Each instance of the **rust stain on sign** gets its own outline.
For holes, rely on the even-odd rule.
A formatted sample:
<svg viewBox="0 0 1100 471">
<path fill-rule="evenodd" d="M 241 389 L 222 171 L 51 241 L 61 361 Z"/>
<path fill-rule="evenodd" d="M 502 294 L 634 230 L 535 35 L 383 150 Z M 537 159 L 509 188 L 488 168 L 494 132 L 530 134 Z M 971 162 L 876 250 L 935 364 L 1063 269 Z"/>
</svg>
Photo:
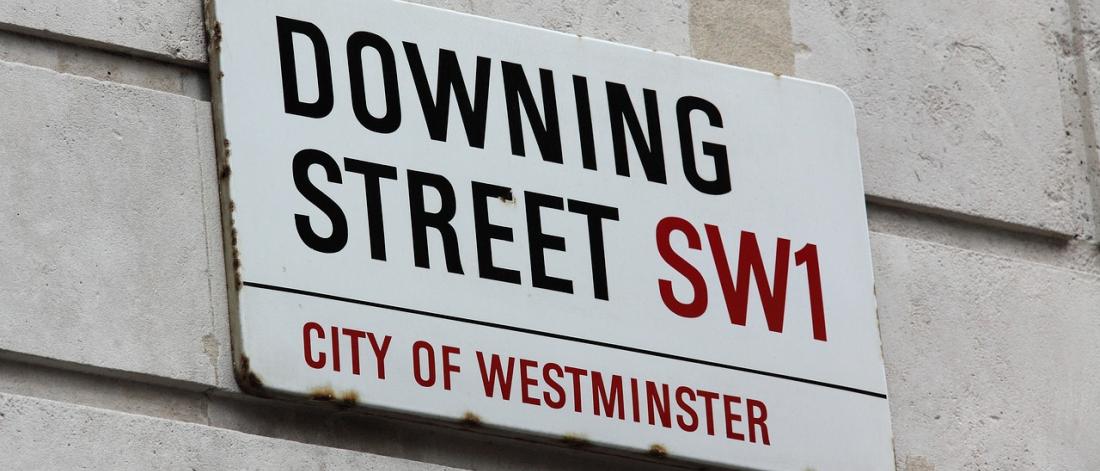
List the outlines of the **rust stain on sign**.
<svg viewBox="0 0 1100 471">
<path fill-rule="evenodd" d="M 309 390 L 308 396 L 311 400 L 331 403 L 342 408 L 349 408 L 358 405 L 360 397 L 358 391 L 354 390 L 348 390 L 338 393 L 334 389 L 331 385 L 323 385 Z"/>
<path fill-rule="evenodd" d="M 591 446 L 591 443 L 585 435 L 569 433 L 562 436 L 562 441 L 569 446 L 578 448 Z"/>
<path fill-rule="evenodd" d="M 228 179 L 231 172 L 228 161 L 230 156 L 230 141 L 227 139 L 223 139 L 222 145 L 223 143 L 222 149 L 223 157 L 221 160 L 221 165 L 219 171 L 219 179 L 224 180 Z"/>
<path fill-rule="evenodd" d="M 327 385 L 311 389 L 308 394 L 310 399 L 317 401 L 332 401 L 336 398 L 336 394 L 331 386 Z"/>
<path fill-rule="evenodd" d="M 232 227 L 230 236 L 231 244 L 231 251 L 234 281 L 236 288 L 239 289 L 243 286 L 240 267 L 241 268 L 240 256 L 238 246 L 237 230 Z"/>
<path fill-rule="evenodd" d="M 249 357 L 241 355 L 238 367 L 235 370 L 235 378 L 240 388 L 245 392 L 262 397 L 271 397 L 267 391 L 261 379 L 250 369 Z"/>
<path fill-rule="evenodd" d="M 482 420 L 477 414 L 472 411 L 468 411 L 461 417 L 460 421 L 462 425 L 474 427 L 482 425 Z"/>
<path fill-rule="evenodd" d="M 338 398 L 339 405 L 343 407 L 353 407 L 359 403 L 359 393 L 354 390 L 347 390 L 340 394 Z"/>
<path fill-rule="evenodd" d="M 663 445 L 655 443 L 651 445 L 647 453 L 650 456 L 658 458 L 666 458 L 668 454 L 667 448 Z"/>
<path fill-rule="evenodd" d="M 208 30 L 210 31 L 209 36 L 210 48 L 215 51 L 220 50 L 221 45 L 222 33 L 221 26 L 220 22 L 214 22 L 212 27 Z"/>
</svg>

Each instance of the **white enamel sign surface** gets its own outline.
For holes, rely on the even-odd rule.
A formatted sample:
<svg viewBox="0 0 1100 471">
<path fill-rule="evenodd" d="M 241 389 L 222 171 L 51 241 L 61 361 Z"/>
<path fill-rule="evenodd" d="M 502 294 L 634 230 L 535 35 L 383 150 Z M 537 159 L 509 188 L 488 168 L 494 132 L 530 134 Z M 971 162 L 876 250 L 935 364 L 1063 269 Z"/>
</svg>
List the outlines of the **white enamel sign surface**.
<svg viewBox="0 0 1100 471">
<path fill-rule="evenodd" d="M 223 202 L 235 233 L 234 336 L 238 372 L 246 389 L 267 394 L 357 403 L 374 409 L 421 415 L 683 459 L 758 469 L 821 470 L 893 469 L 893 456 L 853 110 L 846 96 L 835 87 L 420 6 L 388 1 L 220 0 L 213 7 L 213 58 L 229 172 L 223 172 Z"/>
</svg>

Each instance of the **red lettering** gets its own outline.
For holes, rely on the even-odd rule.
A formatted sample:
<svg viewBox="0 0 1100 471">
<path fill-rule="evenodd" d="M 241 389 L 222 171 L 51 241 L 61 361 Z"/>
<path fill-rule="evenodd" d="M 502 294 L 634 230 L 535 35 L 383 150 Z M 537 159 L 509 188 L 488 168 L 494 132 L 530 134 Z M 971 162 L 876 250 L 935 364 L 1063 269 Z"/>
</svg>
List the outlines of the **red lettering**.
<svg viewBox="0 0 1100 471">
<path fill-rule="evenodd" d="M 826 329 L 820 271 L 816 244 L 807 244 L 795 254 L 795 261 L 797 265 L 807 264 L 807 277 L 811 310 L 811 319 L 813 330 L 813 335 L 816 340 L 827 341 Z"/>
<path fill-rule="evenodd" d="M 485 396 L 509 401 L 515 391 L 523 403 L 537 406 L 545 405 L 554 410 L 564 410 L 572 392 L 573 410 L 583 414 L 585 405 L 591 404 L 591 413 L 596 416 L 627 421 L 627 413 L 637 423 L 644 423 L 643 414 L 647 414 L 649 425 L 716 436 L 718 427 L 723 427 L 726 439 L 770 445 L 769 431 L 766 422 L 768 414 L 765 404 L 761 401 L 684 386 L 675 386 L 650 380 L 583 369 L 551 362 L 543 363 L 534 360 L 478 351 L 476 355 Z M 433 387 L 436 380 L 433 346 L 424 340 L 413 343 L 415 378 L 422 387 Z M 441 345 L 444 389 L 451 390 L 450 376 L 461 371 L 452 357 L 459 355 L 459 347 Z M 581 385 L 584 376 L 590 377 L 590 385 Z M 362 335 L 348 335 L 361 340 Z M 629 392 L 624 388 L 629 379 Z"/>
<path fill-rule="evenodd" d="M 697 396 L 704 399 L 706 423 L 706 430 L 709 435 L 714 435 L 713 401 L 719 397 L 718 393 L 702 390 L 697 390 Z"/>
<path fill-rule="evenodd" d="M 379 379 L 385 379 L 385 358 L 388 352 L 389 345 L 392 337 L 388 335 L 384 337 L 382 344 L 379 346 L 373 333 L 368 333 L 368 339 L 371 345 L 375 355 L 376 361 L 377 375 Z"/>
<path fill-rule="evenodd" d="M 580 376 L 587 376 L 587 370 L 582 369 L 569 366 L 564 367 L 564 371 L 572 376 L 574 410 L 579 413 L 582 412 L 581 391 Z"/>
<path fill-rule="evenodd" d="M 744 442 L 745 438 L 744 434 L 733 431 L 733 422 L 741 422 L 742 418 L 741 414 L 735 414 L 731 406 L 734 404 L 741 404 L 741 397 L 735 396 L 723 395 L 723 399 L 726 424 L 726 432 L 727 438 Z"/>
<path fill-rule="evenodd" d="M 614 409 L 617 409 L 617 416 L 621 421 L 624 417 L 624 410 L 622 377 L 618 375 L 611 375 L 611 381 L 610 392 L 604 385 L 602 374 L 596 371 L 592 371 L 591 374 L 594 415 L 601 415 L 601 404 L 605 417 L 612 417 L 614 414 Z"/>
<path fill-rule="evenodd" d="M 541 403 L 539 399 L 530 395 L 529 392 L 529 388 L 537 385 L 538 383 L 536 379 L 529 376 L 528 371 L 531 368 L 536 368 L 538 364 L 534 361 L 525 359 L 520 359 L 519 363 L 521 384 L 522 402 L 534 405 L 540 405 Z"/>
<path fill-rule="evenodd" d="M 452 363 L 451 359 L 451 355 L 459 354 L 461 350 L 457 347 L 443 345 L 441 349 L 442 355 L 443 374 L 444 390 L 451 390 L 451 380 L 452 374 L 460 372 L 460 367 Z"/>
<path fill-rule="evenodd" d="M 543 368 L 543 380 L 557 395 L 558 399 L 551 400 L 549 391 L 543 393 L 543 400 L 545 404 L 554 409 L 561 409 L 565 403 L 565 392 L 561 385 L 551 376 L 550 372 L 555 371 L 555 375 L 560 379 L 564 377 L 560 365 L 553 363 L 546 363 Z"/>
<path fill-rule="evenodd" d="M 671 281 L 663 279 L 658 280 L 659 289 L 662 300 L 668 309 L 677 315 L 688 318 L 695 318 L 701 316 L 705 311 L 708 303 L 706 283 L 699 270 L 675 252 L 671 247 L 670 236 L 673 231 L 679 231 L 687 237 L 688 247 L 697 250 L 701 250 L 701 240 L 698 231 L 686 220 L 676 217 L 666 217 L 658 223 L 656 230 L 656 241 L 659 254 L 668 265 L 688 280 L 693 290 L 693 296 L 690 303 L 682 303 L 675 298 Z"/>
<path fill-rule="evenodd" d="M 332 363 L 333 367 L 333 371 L 337 372 L 341 371 L 340 364 L 340 351 L 339 332 L 339 328 L 334 325 L 331 329 Z"/>
<path fill-rule="evenodd" d="M 770 445 L 770 443 L 767 426 L 765 422 L 767 418 L 767 407 L 762 401 L 747 399 L 748 415 L 749 441 L 753 443 L 757 443 L 757 429 L 759 428 L 760 432 L 760 436 L 764 445 Z"/>
<path fill-rule="evenodd" d="M 683 399 L 685 395 L 690 395 L 690 401 L 694 402 L 696 398 L 694 390 L 680 385 L 676 390 L 676 402 L 678 406 L 691 420 L 689 423 L 684 421 L 685 414 L 677 414 L 677 423 L 681 429 L 687 432 L 694 432 L 698 427 L 698 418 L 696 413 L 689 403 Z"/>
<path fill-rule="evenodd" d="M 326 361 L 326 354 L 321 351 L 318 355 L 315 361 L 312 351 L 312 342 L 310 333 L 315 332 L 318 339 L 324 339 L 324 329 L 318 324 L 314 322 L 309 322 L 303 325 L 303 338 L 304 354 L 307 365 L 315 369 L 319 369 L 324 368 Z"/>
<path fill-rule="evenodd" d="M 667 428 L 671 428 L 671 421 L 669 399 L 669 384 L 661 384 L 662 389 L 658 391 L 654 382 L 650 381 L 646 381 L 646 392 L 649 421 L 649 425 L 655 425 L 655 420 L 659 418 L 663 427 Z"/>
<path fill-rule="evenodd" d="M 482 352 L 478 351 L 476 354 L 478 361 L 486 397 L 495 397 L 494 390 L 498 390 L 498 384 L 501 397 L 505 400 L 509 400 L 511 392 L 511 387 L 513 375 L 514 358 L 508 356 L 507 370 L 506 374 L 503 370 L 500 358 L 498 354 L 492 354 L 488 370 L 487 370 Z"/>
<path fill-rule="evenodd" d="M 423 387 L 430 387 L 434 385 L 435 381 L 434 349 L 428 342 L 420 340 L 413 344 L 413 359 L 414 377 L 417 383 Z M 427 352 L 427 377 L 423 376 L 424 369 L 421 363 L 421 352 Z"/>
<path fill-rule="evenodd" d="M 730 319 L 733 324 L 744 326 L 746 323 L 750 274 L 754 275 L 769 330 L 773 332 L 782 332 L 786 295 L 790 240 L 778 238 L 775 260 L 774 291 L 768 281 L 759 247 L 754 233 L 747 231 L 741 231 L 736 286 L 733 281 L 723 242 L 718 227 L 709 224 L 705 227 Z"/>
<path fill-rule="evenodd" d="M 640 409 L 638 385 L 638 380 L 635 378 L 631 378 L 630 381 L 631 385 L 633 421 L 636 422 L 640 422 Z"/>
<path fill-rule="evenodd" d="M 350 338 L 352 361 L 352 375 L 360 375 L 359 341 L 366 337 L 366 332 L 347 328 L 343 328 L 342 331 L 344 335 Z"/>
</svg>

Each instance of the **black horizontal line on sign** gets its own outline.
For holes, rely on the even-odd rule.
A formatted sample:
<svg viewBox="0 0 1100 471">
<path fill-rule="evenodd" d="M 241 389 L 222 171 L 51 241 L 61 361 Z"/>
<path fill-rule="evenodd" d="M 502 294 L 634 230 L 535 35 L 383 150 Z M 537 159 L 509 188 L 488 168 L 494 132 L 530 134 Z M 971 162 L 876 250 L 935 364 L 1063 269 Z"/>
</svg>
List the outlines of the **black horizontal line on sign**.
<svg viewBox="0 0 1100 471">
<path fill-rule="evenodd" d="M 454 316 L 398 306 L 303 290 L 285 287 L 245 281 L 242 285 L 257 288 L 318 298 L 391 310 L 422 316 L 476 325 L 491 328 L 511 331 L 608 348 L 640 354 L 764 376 L 839 390 L 883 399 L 887 398 L 886 394 L 804 378 L 692 358 L 599 341 L 512 326 Z"/>
</svg>

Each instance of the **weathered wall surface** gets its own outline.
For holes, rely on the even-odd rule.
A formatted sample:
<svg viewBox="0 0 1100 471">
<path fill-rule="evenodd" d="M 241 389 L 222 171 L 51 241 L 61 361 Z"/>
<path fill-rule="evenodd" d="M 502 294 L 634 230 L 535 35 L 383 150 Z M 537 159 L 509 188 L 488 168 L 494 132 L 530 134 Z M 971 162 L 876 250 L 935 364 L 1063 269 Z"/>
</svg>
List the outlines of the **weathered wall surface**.
<svg viewBox="0 0 1100 471">
<path fill-rule="evenodd" d="M 1080 0 L 1006 1 L 936 0 L 916 5 L 902 0 L 553 0 L 432 0 L 426 4 L 837 84 L 850 93 L 858 115 L 898 469 L 908 471 L 975 469 L 1100 469 L 1100 345 L 1100 250 L 1095 243 L 1100 195 L 1095 92 L 1100 91 L 1100 7 Z M 274 403 L 241 395 L 232 379 L 206 62 L 200 0 L 12 0 L 0 3 L 0 294 L 0 444 L 0 469 L 49 469 L 81 465 L 115 469 L 357 468 L 376 469 L 639 469 L 668 467 L 638 458 L 610 456 L 464 430 L 320 407 Z"/>
</svg>

